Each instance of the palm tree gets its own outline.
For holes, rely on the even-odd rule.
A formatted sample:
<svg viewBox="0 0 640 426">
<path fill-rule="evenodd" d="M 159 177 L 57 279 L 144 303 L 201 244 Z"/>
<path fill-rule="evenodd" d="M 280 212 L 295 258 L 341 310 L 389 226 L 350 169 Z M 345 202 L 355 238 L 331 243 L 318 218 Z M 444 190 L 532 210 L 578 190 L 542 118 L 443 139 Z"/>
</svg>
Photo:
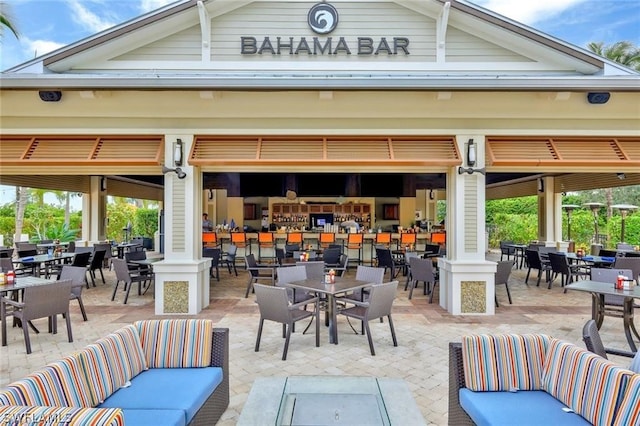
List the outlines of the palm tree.
<svg viewBox="0 0 640 426">
<path fill-rule="evenodd" d="M 640 71 L 640 48 L 637 47 L 632 43 L 628 41 L 620 41 L 607 46 L 602 42 L 590 42 L 587 46 L 589 50 L 603 57 L 614 61 L 630 68 L 635 69 Z"/>
<path fill-rule="evenodd" d="M 2 29 L 5 27 L 9 29 L 13 33 L 16 38 L 19 38 L 19 34 L 16 28 L 11 21 L 8 12 L 8 6 L 6 2 L 0 0 L 0 38 L 3 33 Z"/>
</svg>

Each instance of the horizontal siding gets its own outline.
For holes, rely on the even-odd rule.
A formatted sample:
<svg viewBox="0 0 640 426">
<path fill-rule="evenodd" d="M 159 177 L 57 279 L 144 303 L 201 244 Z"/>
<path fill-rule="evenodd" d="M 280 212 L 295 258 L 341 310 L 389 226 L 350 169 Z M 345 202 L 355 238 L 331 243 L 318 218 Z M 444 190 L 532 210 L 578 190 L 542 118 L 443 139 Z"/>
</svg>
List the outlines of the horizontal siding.
<svg viewBox="0 0 640 426">
<path fill-rule="evenodd" d="M 114 58 L 113 60 L 118 61 L 199 61 L 201 60 L 201 33 L 199 23 L 190 28 L 157 41 Z"/>
<path fill-rule="evenodd" d="M 519 54 L 457 29 L 449 26 L 447 30 L 446 41 L 446 62 L 532 62 L 532 60 Z"/>
</svg>

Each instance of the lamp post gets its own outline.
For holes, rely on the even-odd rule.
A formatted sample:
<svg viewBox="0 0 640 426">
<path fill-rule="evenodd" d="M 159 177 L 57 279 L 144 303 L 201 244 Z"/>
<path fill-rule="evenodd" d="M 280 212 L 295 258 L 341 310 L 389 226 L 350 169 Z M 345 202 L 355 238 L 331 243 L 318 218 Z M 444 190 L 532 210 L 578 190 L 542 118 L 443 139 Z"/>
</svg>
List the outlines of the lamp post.
<svg viewBox="0 0 640 426">
<path fill-rule="evenodd" d="M 593 242 L 594 244 L 598 244 L 597 235 L 598 237 L 598 213 L 599 209 L 605 206 L 603 203 L 593 202 L 590 203 L 586 203 L 585 202 L 584 207 L 591 209 L 593 215 L 594 221 L 594 233 Z"/>
<path fill-rule="evenodd" d="M 620 213 L 621 217 L 621 243 L 625 243 L 625 220 L 627 215 L 630 211 L 637 210 L 638 206 L 627 204 L 618 204 L 611 207 L 617 209 L 618 209 Z"/>
<path fill-rule="evenodd" d="M 566 205 L 562 205 L 562 208 L 566 211 L 567 215 L 567 219 L 568 241 L 571 242 L 571 232 L 572 214 L 573 210 L 574 210 L 580 207 L 580 206 L 572 204 L 568 204 Z"/>
</svg>

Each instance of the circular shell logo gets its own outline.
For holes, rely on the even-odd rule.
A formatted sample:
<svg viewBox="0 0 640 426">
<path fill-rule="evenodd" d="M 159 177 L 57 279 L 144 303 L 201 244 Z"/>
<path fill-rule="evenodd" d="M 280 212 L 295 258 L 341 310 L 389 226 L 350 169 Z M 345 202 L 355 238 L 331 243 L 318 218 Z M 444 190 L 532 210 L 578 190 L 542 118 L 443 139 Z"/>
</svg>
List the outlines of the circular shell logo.
<svg viewBox="0 0 640 426">
<path fill-rule="evenodd" d="M 338 23 L 338 13 L 334 6 L 326 3 L 318 3 L 311 8 L 308 13 L 308 23 L 313 31 L 319 34 L 327 34 L 333 31 L 336 27 Z"/>
</svg>

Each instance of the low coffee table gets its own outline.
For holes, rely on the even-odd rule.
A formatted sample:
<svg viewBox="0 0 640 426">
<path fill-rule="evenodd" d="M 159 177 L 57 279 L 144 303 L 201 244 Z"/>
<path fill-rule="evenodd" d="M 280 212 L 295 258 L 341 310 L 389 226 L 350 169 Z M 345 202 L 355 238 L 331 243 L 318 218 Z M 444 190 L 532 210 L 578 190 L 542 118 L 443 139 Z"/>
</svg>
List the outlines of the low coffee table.
<svg viewBox="0 0 640 426">
<path fill-rule="evenodd" d="M 293 376 L 289 377 L 259 378 L 255 381 L 239 418 L 238 426 L 273 425 L 367 425 L 426 425 L 413 397 L 403 379 L 339 376 Z"/>
</svg>

